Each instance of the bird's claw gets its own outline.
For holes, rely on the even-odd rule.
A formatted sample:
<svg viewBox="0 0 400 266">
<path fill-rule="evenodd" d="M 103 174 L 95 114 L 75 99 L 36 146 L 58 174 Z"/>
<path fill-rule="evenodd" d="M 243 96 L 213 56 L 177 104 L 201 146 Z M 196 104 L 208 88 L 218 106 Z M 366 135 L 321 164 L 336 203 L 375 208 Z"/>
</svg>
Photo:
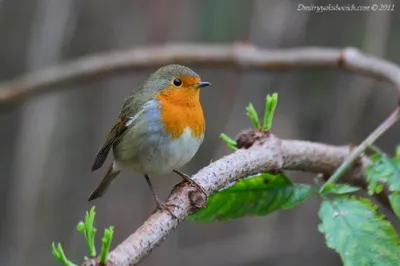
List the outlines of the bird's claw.
<svg viewBox="0 0 400 266">
<path fill-rule="evenodd" d="M 178 220 L 179 220 L 177 216 L 172 212 L 171 207 L 179 208 L 177 207 L 180 207 L 175 204 L 169 203 L 165 203 L 158 199 L 156 201 L 156 205 L 157 205 L 156 209 L 162 211 L 166 211 L 174 218 Z"/>
</svg>

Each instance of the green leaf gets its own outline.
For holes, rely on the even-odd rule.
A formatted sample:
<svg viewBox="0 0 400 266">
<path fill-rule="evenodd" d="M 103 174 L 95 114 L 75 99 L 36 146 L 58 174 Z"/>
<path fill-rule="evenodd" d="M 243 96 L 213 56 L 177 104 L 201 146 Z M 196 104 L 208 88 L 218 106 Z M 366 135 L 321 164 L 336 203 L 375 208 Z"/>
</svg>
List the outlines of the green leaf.
<svg viewBox="0 0 400 266">
<path fill-rule="evenodd" d="M 390 158 L 386 156 L 380 154 L 376 154 L 370 157 L 373 162 L 373 165 L 369 166 L 366 171 L 367 175 L 367 179 L 369 183 L 368 190 L 369 194 L 379 193 L 380 188 L 379 187 L 379 182 L 388 184 L 389 190 L 392 191 L 400 191 L 400 161 L 394 158 Z"/>
<path fill-rule="evenodd" d="M 389 196 L 389 201 L 392 208 L 395 214 L 400 218 L 400 157 L 399 159 L 400 148 L 397 146 L 396 153 L 396 158 L 390 158 L 383 154 L 374 154 L 369 158 L 373 161 L 373 165 L 369 166 L 366 171 L 367 177 L 368 182 L 369 180 L 368 190 L 369 194 L 380 193 L 383 189 L 382 183 L 386 183 L 390 191 L 393 192 Z"/>
<path fill-rule="evenodd" d="M 190 220 L 195 221 L 208 222 L 216 220 L 224 221 L 230 219 L 241 217 L 246 215 L 257 216 L 263 216 L 279 209 L 289 209 L 295 207 L 309 197 L 315 191 L 308 185 L 293 184 L 283 173 L 276 175 L 265 173 L 249 178 L 243 179 L 237 182 L 232 186 L 218 192 L 210 197 L 206 208 L 200 210 L 187 218 Z"/>
<path fill-rule="evenodd" d="M 90 257 L 95 257 L 96 255 L 95 240 L 95 234 L 97 230 L 94 226 L 95 212 L 95 208 L 94 206 L 90 209 L 89 213 L 87 210 L 85 217 L 85 221 L 83 222 L 79 222 L 77 226 L 77 230 L 83 234 L 84 234 L 88 248 Z"/>
<path fill-rule="evenodd" d="M 114 229 L 113 226 L 108 227 L 110 228 L 105 229 L 103 238 L 102 239 L 102 245 L 100 253 L 100 264 L 105 264 L 107 259 L 107 258 L 110 248 L 113 236 Z"/>
<path fill-rule="evenodd" d="M 358 199 L 354 197 L 338 196 L 331 200 L 324 200 L 321 205 L 319 212 L 319 217 L 322 222 L 319 226 L 319 230 L 325 235 L 327 245 L 339 253 L 345 266 L 396 266 L 400 265 L 400 241 L 392 225 L 376 212 L 377 207 L 366 199 Z"/>
<path fill-rule="evenodd" d="M 220 136 L 221 139 L 227 144 L 228 148 L 232 149 L 233 150 L 237 150 L 237 146 L 236 148 L 237 143 L 236 141 L 232 139 L 227 135 L 225 133 L 221 133 Z"/>
<path fill-rule="evenodd" d="M 252 123 L 256 129 L 260 129 L 260 124 L 257 112 L 254 107 L 252 103 L 250 103 L 246 109 L 246 114 L 249 118 Z"/>
<path fill-rule="evenodd" d="M 336 184 L 332 183 L 327 185 L 322 194 L 324 195 L 331 194 L 341 195 L 344 194 L 352 193 L 360 190 L 360 188 L 351 186 L 346 184 Z"/>
<path fill-rule="evenodd" d="M 389 200 L 392 208 L 397 217 L 400 218 L 400 192 L 394 192 L 389 195 Z"/>
<path fill-rule="evenodd" d="M 65 255 L 62 247 L 61 243 L 59 243 L 56 245 L 53 241 L 52 246 L 52 253 L 56 259 L 60 261 L 63 265 L 68 266 L 77 266 L 77 265 L 68 260 Z"/>
<path fill-rule="evenodd" d="M 263 123 L 263 130 L 267 131 L 271 129 L 272 127 L 272 123 L 274 115 L 275 110 L 278 102 L 278 95 L 277 93 L 273 93 L 271 97 L 271 95 L 267 95 L 265 103 L 265 107 Z"/>
</svg>

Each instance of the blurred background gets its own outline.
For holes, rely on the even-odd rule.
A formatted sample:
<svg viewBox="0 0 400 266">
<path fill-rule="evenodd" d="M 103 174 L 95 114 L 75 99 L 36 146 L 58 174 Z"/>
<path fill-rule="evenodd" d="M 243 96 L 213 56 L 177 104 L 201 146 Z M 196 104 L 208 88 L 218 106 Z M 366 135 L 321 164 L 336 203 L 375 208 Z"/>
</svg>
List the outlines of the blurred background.
<svg viewBox="0 0 400 266">
<path fill-rule="evenodd" d="M 298 5 L 357 4 L 395 3 L 395 1 L 271 0 L 150 0 L 0 0 L 0 80 L 5 82 L 21 74 L 95 53 L 142 46 L 177 42 L 214 43 L 250 42 L 263 48 L 283 48 L 303 46 L 345 47 L 354 46 L 368 53 L 400 64 L 400 6 L 393 12 L 327 12 L 321 13 L 297 11 Z M 51 255 L 50 245 L 52 241 L 62 241 L 67 257 L 78 263 L 87 252 L 83 237 L 74 229 L 91 205 L 87 201 L 87 197 L 103 175 L 103 170 L 94 173 L 90 171 L 94 157 L 119 111 L 122 100 L 156 68 L 114 75 L 109 78 L 61 88 L 54 88 L 53 92 L 35 96 L 0 113 L 0 265 L 59 265 Z M 212 82 L 213 86 L 202 91 L 202 100 L 207 120 L 207 130 L 204 143 L 193 160 L 181 170 L 191 174 L 229 152 L 219 138 L 221 131 L 233 136 L 251 126 L 243 110 L 250 101 L 261 111 L 266 93 L 279 92 L 280 98 L 274 124 L 274 133 L 283 138 L 303 139 L 338 145 L 361 142 L 396 106 L 397 92 L 387 84 L 341 71 L 316 69 L 279 73 L 255 71 L 238 71 L 233 68 L 207 68 L 190 65 L 206 80 Z M 224 223 L 198 224 L 185 222 L 141 264 L 147 266 L 159 265 L 272 266 L 301 265 L 342 265 L 337 255 L 325 247 L 323 236 L 317 231 L 319 198 L 314 197 L 294 210 L 277 212 L 263 218 L 244 218 Z M 96 225 L 100 232 L 108 225 L 115 225 L 114 246 L 136 229 L 151 213 L 155 207 L 151 194 L 142 175 L 124 172 L 104 197 L 94 202 L 97 208 Z M 152 178 L 158 192 L 164 199 L 180 178 L 172 175 Z M 400 126 L 389 131 L 377 144 L 389 154 L 399 142 Z M 289 172 L 294 181 L 312 183 L 314 176 Z"/>
</svg>

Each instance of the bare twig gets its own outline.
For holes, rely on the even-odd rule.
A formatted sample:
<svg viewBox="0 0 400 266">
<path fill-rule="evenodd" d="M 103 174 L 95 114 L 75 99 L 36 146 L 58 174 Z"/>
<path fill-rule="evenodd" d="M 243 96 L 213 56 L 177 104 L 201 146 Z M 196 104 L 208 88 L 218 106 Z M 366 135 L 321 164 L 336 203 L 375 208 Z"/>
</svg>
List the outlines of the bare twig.
<svg viewBox="0 0 400 266">
<path fill-rule="evenodd" d="M 234 66 L 238 68 L 249 68 L 276 71 L 282 71 L 296 68 L 317 67 L 341 68 L 391 82 L 400 91 L 400 68 L 395 64 L 370 56 L 364 55 L 353 48 L 340 49 L 318 48 L 300 48 L 276 50 L 259 49 L 253 46 L 240 44 L 232 45 L 205 45 L 184 44 L 139 48 L 134 48 L 130 50 L 94 55 L 24 75 L 0 86 L 0 106 L 20 100 L 29 95 L 39 94 L 48 91 L 61 89 L 63 85 L 106 76 L 114 73 L 148 67 L 153 67 L 171 63 L 196 64 L 214 66 Z"/>
<path fill-rule="evenodd" d="M 351 147 L 338 147 L 302 141 L 288 140 L 281 140 L 271 135 L 255 143 L 250 149 L 241 149 L 212 163 L 198 172 L 193 179 L 205 189 L 208 194 L 214 193 L 239 179 L 249 175 L 264 171 L 289 170 L 302 170 L 312 172 L 330 174 L 347 158 L 351 151 Z M 194 211 L 195 207 L 204 203 L 204 196 L 194 188 L 187 185 L 177 185 L 171 193 L 167 201 L 172 206 L 180 206 L 173 209 L 174 214 L 180 219 L 178 220 L 173 218 L 168 211 L 157 211 L 135 232 L 113 250 L 109 256 L 108 265 L 136 265 L 157 246 L 184 220 L 186 216 Z M 354 167 L 347 177 L 362 186 L 367 183 L 363 178 L 363 170 L 369 163 L 368 159 L 363 158 L 358 165 Z"/>
<path fill-rule="evenodd" d="M 392 114 L 373 131 L 357 148 L 353 150 L 353 151 L 347 160 L 345 160 L 329 179 L 321 188 L 320 191 L 322 191 L 330 184 L 336 182 L 359 157 L 365 150 L 369 147 L 384 133 L 392 126 L 399 121 L 400 117 L 400 107 L 397 107 Z"/>
</svg>

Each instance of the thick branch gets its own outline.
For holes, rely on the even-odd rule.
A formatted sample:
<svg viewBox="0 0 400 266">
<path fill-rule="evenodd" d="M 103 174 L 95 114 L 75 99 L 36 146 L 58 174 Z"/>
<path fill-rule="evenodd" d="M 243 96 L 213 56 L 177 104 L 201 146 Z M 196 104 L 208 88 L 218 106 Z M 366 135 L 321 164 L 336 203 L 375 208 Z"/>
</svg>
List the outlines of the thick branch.
<svg viewBox="0 0 400 266">
<path fill-rule="evenodd" d="M 155 67 L 170 63 L 195 64 L 213 66 L 233 66 L 237 68 L 248 68 L 279 71 L 308 67 L 320 67 L 341 68 L 391 82 L 400 91 L 400 68 L 395 64 L 370 56 L 364 55 L 353 48 L 341 49 L 317 48 L 301 48 L 274 50 L 261 49 L 248 45 L 239 44 L 233 45 L 205 45 L 184 44 L 180 45 L 174 45 L 134 48 L 130 50 L 94 55 L 24 75 L 0 86 L 0 106 L 20 100 L 29 95 L 39 94 L 51 90 L 61 90 L 65 85 L 106 76 L 114 73 L 148 67 Z"/>
<path fill-rule="evenodd" d="M 338 147 L 302 141 L 281 140 L 271 135 L 257 143 L 248 149 L 241 149 L 212 163 L 198 172 L 193 178 L 200 185 L 210 194 L 214 193 L 241 178 L 257 173 L 265 171 L 288 170 L 299 170 L 303 171 L 330 174 L 344 161 L 351 151 L 351 147 Z M 167 237 L 187 216 L 195 210 L 195 206 L 201 205 L 204 201 L 204 197 L 195 188 L 181 184 L 174 188 L 167 201 L 172 206 L 179 206 L 172 209 L 179 221 L 171 216 L 167 211 L 157 211 L 138 229 L 110 253 L 108 265 L 136 265 Z M 359 163 L 351 169 L 351 173 L 345 178 L 350 178 L 356 183 L 366 184 L 363 178 L 363 170 L 369 163 L 368 159 L 362 158 Z"/>
</svg>

